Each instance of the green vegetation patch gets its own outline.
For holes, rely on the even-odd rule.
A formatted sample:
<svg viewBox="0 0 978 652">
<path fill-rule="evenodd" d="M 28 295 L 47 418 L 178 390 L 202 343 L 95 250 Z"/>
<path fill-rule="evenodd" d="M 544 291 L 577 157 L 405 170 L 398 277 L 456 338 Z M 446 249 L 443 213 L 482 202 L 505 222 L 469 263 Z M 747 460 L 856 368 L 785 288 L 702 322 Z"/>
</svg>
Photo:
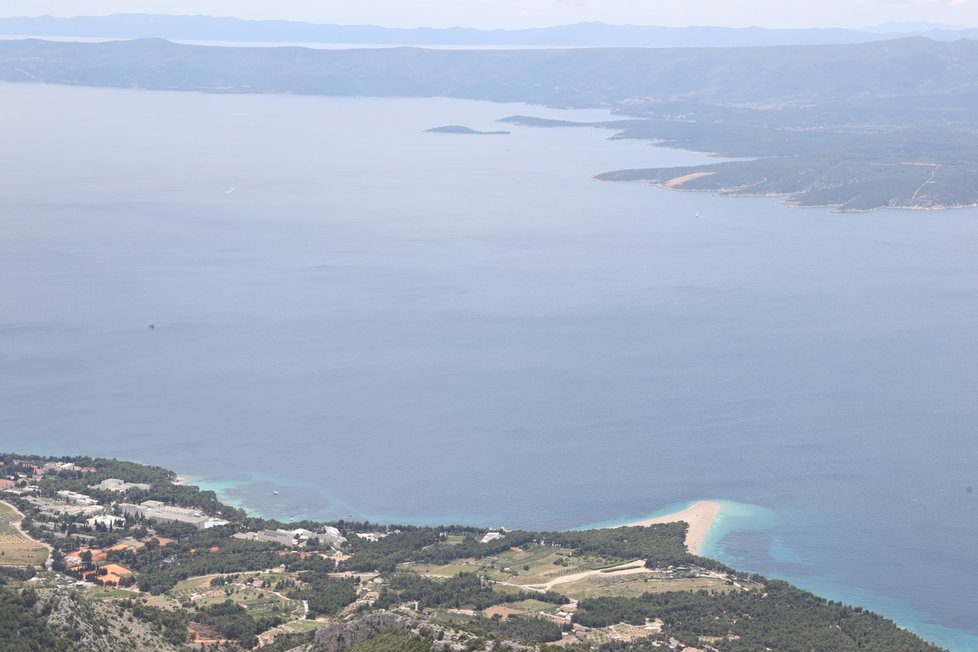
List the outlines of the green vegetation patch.
<svg viewBox="0 0 978 652">
<path fill-rule="evenodd" d="M 589 627 L 605 627 L 621 623 L 644 625 L 647 620 L 660 619 L 664 622 L 663 635 L 687 642 L 697 642 L 702 637 L 711 637 L 712 646 L 722 652 L 745 652 L 749 650 L 778 649 L 786 652 L 811 650 L 901 652 L 935 651 L 940 649 L 925 643 L 913 634 L 897 627 L 890 621 L 877 615 L 823 599 L 781 581 L 768 581 L 763 591 L 741 591 L 721 594 L 707 591 L 646 594 L 638 598 L 607 597 L 581 601 L 574 622 Z"/>
<path fill-rule="evenodd" d="M 302 579 L 302 585 L 290 590 L 287 594 L 291 599 L 308 602 L 310 618 L 321 615 L 333 616 L 338 614 L 347 606 L 355 601 L 357 597 L 357 578 L 336 578 L 321 574 L 303 574 Z"/>
<path fill-rule="evenodd" d="M 550 592 L 546 593 L 506 592 L 496 591 L 492 583 L 484 581 L 475 574 L 463 574 L 447 580 L 436 580 L 422 577 L 415 574 L 404 573 L 393 576 L 382 591 L 376 605 L 380 607 L 388 607 L 401 602 L 417 602 L 420 609 L 435 608 L 445 608 L 483 610 L 495 605 L 520 602 L 530 598 L 554 605 L 564 604 L 568 601 L 566 597 L 560 594 Z"/>
<path fill-rule="evenodd" d="M 66 644 L 51 630 L 45 617 L 35 610 L 38 597 L 30 590 L 16 590 L 11 588 L 0 586 L 0 641 L 5 652 L 40 652 L 45 650 L 70 649 L 62 646 Z"/>
<path fill-rule="evenodd" d="M 383 632 L 352 648 L 351 652 L 431 652 L 432 646 L 431 641 L 414 638 L 407 634 L 394 632 Z"/>
</svg>

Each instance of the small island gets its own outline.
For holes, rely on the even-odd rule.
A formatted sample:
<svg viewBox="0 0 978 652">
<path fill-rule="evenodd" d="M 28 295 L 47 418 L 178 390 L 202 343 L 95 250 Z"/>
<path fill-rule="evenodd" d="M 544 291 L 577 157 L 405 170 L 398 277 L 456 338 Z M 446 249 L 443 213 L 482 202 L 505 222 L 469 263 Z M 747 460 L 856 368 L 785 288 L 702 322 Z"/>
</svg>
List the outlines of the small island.
<svg viewBox="0 0 978 652">
<path fill-rule="evenodd" d="M 450 125 L 446 126 L 436 127 L 425 130 L 428 133 L 436 133 L 462 135 L 508 135 L 512 132 L 506 131 L 480 131 L 465 126 L 455 125 Z"/>
</svg>

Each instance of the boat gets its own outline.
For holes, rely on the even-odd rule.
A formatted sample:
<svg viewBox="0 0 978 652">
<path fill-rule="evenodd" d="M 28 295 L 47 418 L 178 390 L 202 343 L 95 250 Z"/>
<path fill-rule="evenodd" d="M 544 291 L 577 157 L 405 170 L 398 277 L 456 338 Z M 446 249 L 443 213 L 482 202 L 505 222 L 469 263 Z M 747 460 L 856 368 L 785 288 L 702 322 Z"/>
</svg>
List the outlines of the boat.
<svg viewBox="0 0 978 652">
<path fill-rule="evenodd" d="M 147 324 L 147 327 L 150 329 L 155 329 L 156 327 L 155 323 L 151 322 Z"/>
<path fill-rule="evenodd" d="M 275 490 L 272 491 L 273 495 L 279 495 L 279 491 Z"/>
</svg>

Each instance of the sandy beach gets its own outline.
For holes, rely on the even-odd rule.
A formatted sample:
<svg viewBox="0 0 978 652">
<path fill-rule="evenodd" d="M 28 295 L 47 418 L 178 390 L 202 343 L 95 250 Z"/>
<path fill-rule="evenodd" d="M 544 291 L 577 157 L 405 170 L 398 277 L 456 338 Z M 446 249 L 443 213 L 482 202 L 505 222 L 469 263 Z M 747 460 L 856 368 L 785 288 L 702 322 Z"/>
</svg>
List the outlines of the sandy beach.
<svg viewBox="0 0 978 652">
<path fill-rule="evenodd" d="M 701 501 L 682 511 L 667 515 L 625 524 L 631 526 L 650 526 L 650 525 L 683 521 L 689 524 L 689 528 L 685 541 L 688 551 L 693 554 L 699 554 L 711 527 L 713 522 L 719 514 L 720 506 L 717 502 Z"/>
<path fill-rule="evenodd" d="M 659 185 L 665 188 L 672 189 L 676 188 L 688 182 L 701 178 L 715 174 L 715 172 L 698 172 L 685 175 L 671 179 Z"/>
</svg>

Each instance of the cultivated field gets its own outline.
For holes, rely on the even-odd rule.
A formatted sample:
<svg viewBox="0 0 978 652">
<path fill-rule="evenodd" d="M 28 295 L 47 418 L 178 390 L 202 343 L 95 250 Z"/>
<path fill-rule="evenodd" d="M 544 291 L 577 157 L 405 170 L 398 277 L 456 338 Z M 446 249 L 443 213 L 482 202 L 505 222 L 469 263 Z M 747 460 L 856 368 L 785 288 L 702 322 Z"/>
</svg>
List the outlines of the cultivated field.
<svg viewBox="0 0 978 652">
<path fill-rule="evenodd" d="M 48 553 L 46 548 L 21 534 L 15 526 L 23 517 L 13 507 L 4 502 L 0 502 L 0 566 L 15 566 L 19 567 L 34 566 L 40 567 L 46 562 Z"/>
</svg>

